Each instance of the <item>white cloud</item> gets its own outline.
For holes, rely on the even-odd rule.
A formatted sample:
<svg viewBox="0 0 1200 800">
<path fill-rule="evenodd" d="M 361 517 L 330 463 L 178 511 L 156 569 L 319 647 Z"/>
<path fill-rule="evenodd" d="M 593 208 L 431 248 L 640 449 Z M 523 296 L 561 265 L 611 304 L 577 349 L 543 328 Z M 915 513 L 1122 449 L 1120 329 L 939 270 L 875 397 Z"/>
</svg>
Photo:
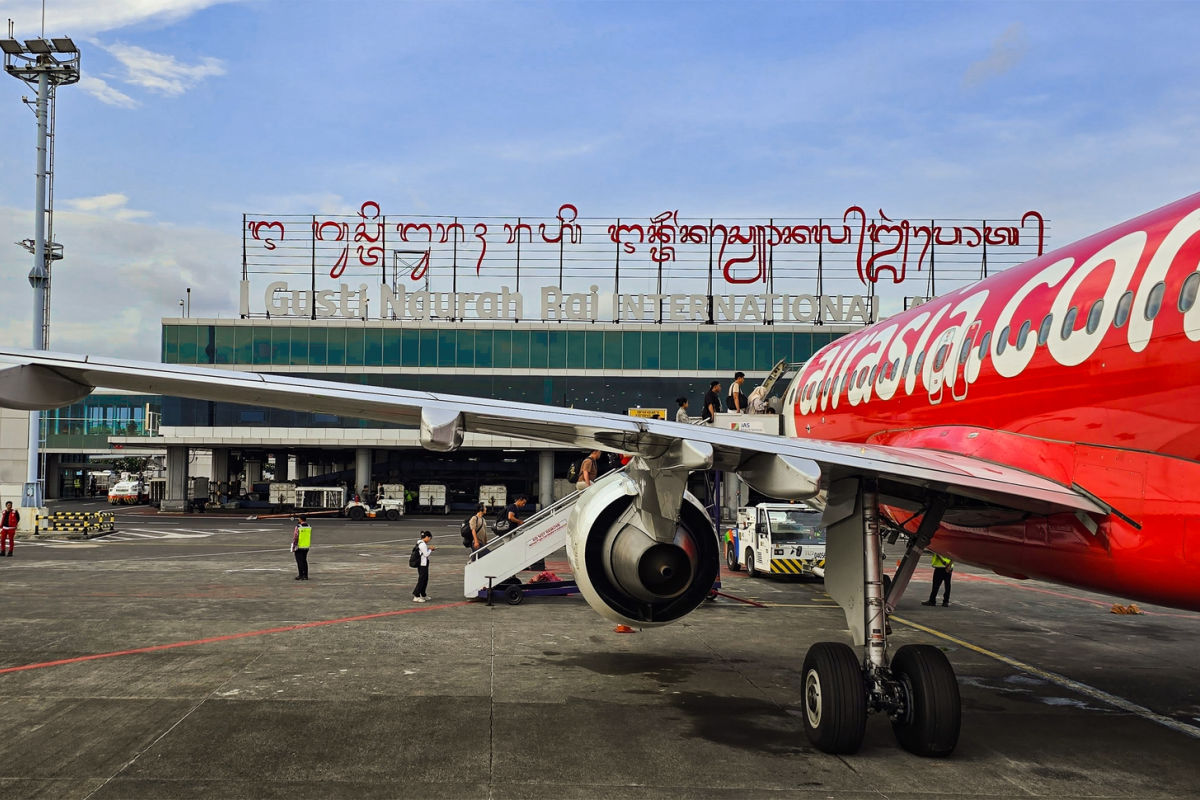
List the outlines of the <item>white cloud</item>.
<svg viewBox="0 0 1200 800">
<path fill-rule="evenodd" d="M 226 74 L 223 64 L 219 59 L 206 57 L 196 64 L 190 65 L 179 62 L 172 55 L 157 53 L 135 46 L 115 44 L 105 47 L 127 70 L 125 82 L 162 94 L 172 96 L 181 94 L 207 77 Z"/>
<path fill-rule="evenodd" d="M 125 199 L 119 194 L 73 200 L 72 208 L 91 207 L 93 211 L 59 209 L 55 216 L 55 238 L 64 244 L 64 260 L 55 263 L 53 275 L 50 342 L 53 349 L 74 352 L 96 352 L 156 361 L 160 358 L 161 318 L 178 316 L 178 302 L 192 286 L 192 317 L 236 316 L 240 273 L 238 232 L 175 226 L 123 218 Z M 27 347 L 31 339 L 31 290 L 24 278 L 32 259 L 27 254 L 14 249 L 3 261 L 10 266 L 0 278 L 0 286 L 12 302 L 0 323 L 0 343 Z M 31 212 L 0 206 L 0 242 L 12 242 L 28 237 L 33 225 Z"/>
<path fill-rule="evenodd" d="M 107 105 L 128 109 L 137 108 L 140 104 L 134 99 L 112 87 L 105 81 L 99 78 L 84 75 L 80 79 L 79 84 L 82 89 Z"/>
<path fill-rule="evenodd" d="M 967 87 L 976 87 L 988 79 L 1002 75 L 1013 69 L 1025 56 L 1029 49 L 1022 23 L 1013 23 L 1001 33 L 994 43 L 986 58 L 970 63 L 962 80 Z"/>
<path fill-rule="evenodd" d="M 122 221 L 127 221 L 146 218 L 151 216 L 151 212 L 126 208 L 128 197 L 120 193 L 111 193 L 91 197 L 67 199 L 61 202 L 69 209 L 85 213 L 90 213 Z"/>
<path fill-rule="evenodd" d="M 48 36 L 65 35 L 76 37 L 116 30 L 133 25 L 150 22 L 165 24 L 183 19 L 207 8 L 243 0 L 103 0 L 54 0 L 45 6 L 45 31 Z M 42 0 L 8 0 L 4 5 L 5 15 L 14 20 L 18 37 L 22 38 L 36 35 L 40 32 L 43 9 Z"/>
</svg>

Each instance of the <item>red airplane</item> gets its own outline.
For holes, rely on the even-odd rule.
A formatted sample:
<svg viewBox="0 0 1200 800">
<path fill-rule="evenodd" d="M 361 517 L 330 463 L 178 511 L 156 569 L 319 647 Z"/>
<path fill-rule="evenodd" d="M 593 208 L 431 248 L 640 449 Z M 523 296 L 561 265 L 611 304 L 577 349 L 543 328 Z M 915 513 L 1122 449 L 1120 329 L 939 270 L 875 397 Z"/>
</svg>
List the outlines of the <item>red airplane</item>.
<svg viewBox="0 0 1200 800">
<path fill-rule="evenodd" d="M 634 454 L 628 469 L 604 476 L 578 496 L 567 523 L 567 551 L 582 594 L 606 618 L 646 627 L 676 621 L 704 601 L 721 567 L 717 536 L 703 505 L 684 490 L 691 470 L 733 470 L 763 494 L 822 506 L 827 535 L 826 587 L 844 610 L 852 639 L 864 655 L 841 641 L 813 644 L 803 662 L 804 725 L 811 742 L 828 753 L 850 753 L 860 748 L 869 712 L 887 714 L 901 746 L 923 756 L 948 756 L 958 741 L 961 708 L 954 670 L 939 648 L 910 644 L 888 654 L 887 622 L 925 548 L 1014 577 L 1033 577 L 1200 611 L 1200 401 L 1192 395 L 1200 381 L 1200 361 L 1191 356 L 1200 337 L 1200 193 L 846 336 L 816 353 L 784 393 L 788 438 L 530 404 L 219 370 L 20 350 L 0 351 L 0 357 L 21 365 L 0 372 L 0 406 L 47 409 L 79 401 L 96 386 L 337 414 L 419 426 L 422 446 L 442 451 L 458 448 L 467 432 L 520 437 Z M 906 555 L 890 580 L 881 569 L 882 538 L 907 536 Z"/>
</svg>

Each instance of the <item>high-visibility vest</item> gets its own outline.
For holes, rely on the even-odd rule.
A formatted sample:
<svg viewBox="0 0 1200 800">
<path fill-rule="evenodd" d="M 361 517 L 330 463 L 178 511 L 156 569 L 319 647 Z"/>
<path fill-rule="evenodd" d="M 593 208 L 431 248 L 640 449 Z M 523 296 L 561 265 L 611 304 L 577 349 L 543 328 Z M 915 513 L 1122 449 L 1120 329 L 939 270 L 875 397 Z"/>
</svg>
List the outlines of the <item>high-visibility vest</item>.
<svg viewBox="0 0 1200 800">
<path fill-rule="evenodd" d="M 297 529 L 297 549 L 310 549 L 312 528 L 309 526 L 302 526 Z"/>
<path fill-rule="evenodd" d="M 935 567 L 952 567 L 953 563 L 951 559 L 942 556 L 936 553 L 932 553 L 932 565 Z"/>
</svg>

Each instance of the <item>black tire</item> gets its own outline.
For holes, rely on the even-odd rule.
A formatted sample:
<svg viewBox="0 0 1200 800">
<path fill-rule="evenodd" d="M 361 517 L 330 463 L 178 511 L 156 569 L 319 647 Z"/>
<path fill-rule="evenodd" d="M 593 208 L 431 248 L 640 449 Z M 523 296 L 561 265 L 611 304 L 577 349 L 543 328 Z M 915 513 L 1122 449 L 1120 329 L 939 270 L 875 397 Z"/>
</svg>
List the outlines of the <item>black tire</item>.
<svg viewBox="0 0 1200 800">
<path fill-rule="evenodd" d="M 748 577 L 754 578 L 759 576 L 761 573 L 756 567 L 754 561 L 754 552 L 752 548 L 747 548 L 745 557 L 746 567 Z"/>
<path fill-rule="evenodd" d="M 808 739 L 818 749 L 829 754 L 852 754 L 860 749 L 865 732 L 867 712 L 863 673 L 853 649 L 843 643 L 819 642 L 809 647 L 803 665 L 803 723 Z"/>
<path fill-rule="evenodd" d="M 731 543 L 727 546 L 726 553 L 726 563 L 728 568 L 732 571 L 739 571 L 740 567 L 737 559 L 735 547 Z"/>
<path fill-rule="evenodd" d="M 507 587 L 505 590 L 505 598 L 508 604 L 513 605 L 518 605 L 522 603 L 524 598 L 524 593 L 520 586 L 513 585 Z"/>
<path fill-rule="evenodd" d="M 386 518 L 390 521 L 397 521 L 401 519 L 401 514 L 399 510 L 395 508 L 387 510 L 386 514 Z"/>
<path fill-rule="evenodd" d="M 365 519 L 366 514 L 364 509 L 360 506 L 355 506 L 347 511 L 347 516 L 352 520 L 359 521 Z"/>
<path fill-rule="evenodd" d="M 906 711 L 900 718 L 893 720 L 893 732 L 903 748 L 916 755 L 928 757 L 947 757 L 954 751 L 960 734 L 961 716 L 961 701 L 958 684 L 952 667 L 944 653 L 936 647 L 929 645 L 905 645 L 897 650 L 891 661 L 892 674 L 906 687 Z"/>
</svg>

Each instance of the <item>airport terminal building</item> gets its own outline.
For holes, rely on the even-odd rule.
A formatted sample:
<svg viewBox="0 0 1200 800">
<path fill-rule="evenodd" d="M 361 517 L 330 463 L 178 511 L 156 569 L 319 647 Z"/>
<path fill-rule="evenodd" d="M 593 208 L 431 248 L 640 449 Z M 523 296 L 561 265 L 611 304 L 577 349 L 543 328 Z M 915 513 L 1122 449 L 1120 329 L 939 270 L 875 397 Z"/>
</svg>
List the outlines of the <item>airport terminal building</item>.
<svg viewBox="0 0 1200 800">
<path fill-rule="evenodd" d="M 223 318 L 170 317 L 162 319 L 162 362 L 626 413 L 674 417 L 677 397 L 687 397 L 695 417 L 711 380 L 721 380 L 723 396 L 737 370 L 746 373 L 745 393 L 757 386 L 779 360 L 798 365 L 827 343 L 888 313 L 1043 251 L 1046 224 L 1035 211 L 1017 220 L 965 223 L 870 218 L 857 206 L 829 219 L 688 220 L 671 211 L 644 220 L 584 219 L 570 203 L 543 219 L 383 216 L 377 203 L 367 202 L 348 216 L 244 216 L 243 249 L 237 313 Z M 167 471 L 163 510 L 182 510 L 197 477 L 207 479 L 210 498 L 231 501 L 252 493 L 268 478 L 312 484 L 341 483 L 352 490 L 381 483 L 444 483 L 454 507 L 473 508 L 482 485 L 500 485 L 546 504 L 575 454 L 529 441 L 469 434 L 457 453 L 433 453 L 419 447 L 417 431 L 366 420 L 179 398 L 95 394 L 78 404 L 43 415 L 46 496 L 70 496 L 85 487 L 90 454 L 164 453 Z"/>
</svg>

